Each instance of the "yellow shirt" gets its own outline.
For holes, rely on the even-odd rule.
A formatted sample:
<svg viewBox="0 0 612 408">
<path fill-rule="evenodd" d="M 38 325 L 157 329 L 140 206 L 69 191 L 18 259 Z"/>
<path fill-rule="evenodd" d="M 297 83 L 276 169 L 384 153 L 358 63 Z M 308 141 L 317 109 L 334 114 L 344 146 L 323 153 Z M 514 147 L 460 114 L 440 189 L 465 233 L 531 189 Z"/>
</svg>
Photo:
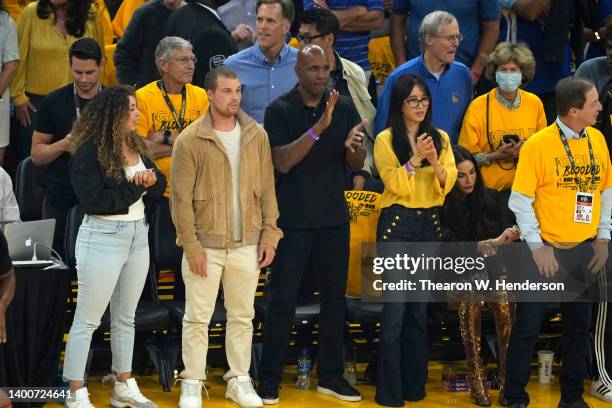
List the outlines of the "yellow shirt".
<svg viewBox="0 0 612 408">
<path fill-rule="evenodd" d="M 553 124 L 536 133 L 525 144 L 521 150 L 520 158 L 512 190 L 534 198 L 533 207 L 541 232 L 541 236 L 544 241 L 552 243 L 559 243 L 561 247 L 572 246 L 563 244 L 579 243 L 596 235 L 599 224 L 601 204 L 601 191 L 612 187 L 612 179 L 610 158 L 605 139 L 601 132 L 591 127 L 586 128 L 592 144 L 596 167 L 594 182 L 594 191 L 586 190 L 594 194 L 592 220 L 591 224 L 574 222 L 574 212 L 578 188 L 575 182 L 571 165 L 561 140 L 557 126 Z M 575 161 L 581 185 L 591 181 L 590 168 L 591 164 L 587 138 L 568 139 L 568 144 Z"/>
<path fill-rule="evenodd" d="M 30 3 L 36 0 L 4 0 L 4 6 L 6 10 L 15 22 L 17 21 L 21 14 L 25 6 Z"/>
<path fill-rule="evenodd" d="M 144 0 L 123 0 L 123 1 L 116 14 L 112 22 L 114 33 L 119 38 L 123 36 L 135 10 L 147 2 Z"/>
<path fill-rule="evenodd" d="M 470 104 L 464 117 L 463 123 L 459 138 L 458 143 L 473 153 L 483 152 L 488 153 L 492 151 L 486 134 L 486 104 L 487 94 L 489 98 L 489 128 L 490 142 L 493 147 L 493 151 L 497 150 L 501 144 L 503 136 L 514 134 L 523 139 L 527 139 L 536 132 L 546 127 L 546 118 L 542 102 L 536 95 L 522 90 L 518 90 L 521 100 L 520 106 L 514 110 L 510 110 L 504 107 L 496 100 L 495 89 L 485 95 L 481 95 Z M 496 161 L 488 165 L 482 165 L 480 168 L 485 186 L 498 191 L 511 188 L 515 172 L 514 160 L 502 161 Z"/>
<path fill-rule="evenodd" d="M 137 120 L 136 133 L 140 136 L 146 138 L 150 132 L 155 132 L 168 130 L 173 131 L 179 130 L 178 126 L 171 112 L 166 103 L 161 91 L 157 85 L 157 81 L 154 81 L 136 91 L 137 107 L 141 113 Z M 181 130 L 205 114 L 209 105 L 207 95 L 204 89 L 188 83 L 186 86 L 186 102 L 184 126 L 180 130 Z M 167 156 L 156 160 L 155 162 L 159 170 L 170 180 L 171 156 Z M 173 105 L 178 117 L 181 111 L 182 97 L 180 93 L 178 94 L 169 94 L 169 98 Z M 170 184 L 169 182 L 165 193 L 165 197 L 169 197 L 170 191 Z"/>
<path fill-rule="evenodd" d="M 392 133 L 390 127 L 380 133 L 377 137 L 374 146 L 374 159 L 381 178 L 385 186 L 380 207 L 385 208 L 395 204 L 401 205 L 408 208 L 430 208 L 443 205 L 445 197 L 452 188 L 456 180 L 457 171 L 448 135 L 443 131 L 438 129 L 442 137 L 442 149 L 439 156 L 439 162 L 446 170 L 446 178 L 444 187 L 441 186 L 432 166 L 421 167 L 417 169 L 414 176 L 410 175 L 404 165 L 406 163 L 400 163 L 392 147 Z"/>
<path fill-rule="evenodd" d="M 18 70 L 10 86 L 10 93 L 15 105 L 22 105 L 28 101 L 26 92 L 37 95 L 45 95 L 73 81 L 71 74 L 68 55 L 70 47 L 78 38 L 69 35 L 65 37 L 54 27 L 54 20 L 52 16 L 43 20 L 39 18 L 36 13 L 37 1 L 26 6 L 16 25 L 19 45 L 20 62 Z M 104 50 L 104 36 L 100 13 L 96 13 L 95 19 L 87 21 L 84 37 L 91 37 L 98 42 L 102 50 Z"/>
</svg>

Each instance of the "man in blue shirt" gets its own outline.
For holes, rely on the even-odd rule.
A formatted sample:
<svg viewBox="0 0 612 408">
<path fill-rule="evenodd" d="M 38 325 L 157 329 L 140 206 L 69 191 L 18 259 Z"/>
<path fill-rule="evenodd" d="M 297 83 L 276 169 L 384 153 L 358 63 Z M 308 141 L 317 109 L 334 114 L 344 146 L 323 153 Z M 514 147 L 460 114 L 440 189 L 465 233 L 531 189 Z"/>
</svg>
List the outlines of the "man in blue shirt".
<svg viewBox="0 0 612 408">
<path fill-rule="evenodd" d="M 469 69 L 461 63 L 455 61 L 455 56 L 462 38 L 457 20 L 452 14 L 442 11 L 436 11 L 425 16 L 421 25 L 419 33 L 421 44 L 424 50 L 423 54 L 399 66 L 387 79 L 382 93 L 379 100 L 374 129 L 376 134 L 384 130 L 387 126 L 391 90 L 396 80 L 403 74 L 410 73 L 418 75 L 426 82 L 430 89 L 432 97 L 432 121 L 434 126 L 447 132 L 452 143 L 456 145 L 464 113 L 472 99 L 472 81 Z"/>
<path fill-rule="evenodd" d="M 384 17 L 384 5 L 383 0 L 304 0 L 304 11 L 316 7 L 325 8 L 330 10 L 335 14 L 339 21 L 340 25 L 340 32 L 336 38 L 336 42 L 334 47 L 340 56 L 359 65 L 366 73 L 366 77 L 368 82 L 371 74 L 371 68 L 368 56 L 368 48 L 371 30 L 382 28 Z"/>
<path fill-rule="evenodd" d="M 391 43 L 397 66 L 420 55 L 418 30 L 425 15 L 437 10 L 449 12 L 457 18 L 464 38 L 457 51 L 457 59 L 471 69 L 473 84 L 477 84 L 486 62 L 486 58 L 493 50 L 497 42 L 499 31 L 500 8 L 496 0 L 465 0 L 459 1 L 433 0 L 394 0 L 393 5 L 393 10 L 391 18 Z M 408 18 L 408 26 L 406 30 L 406 22 Z"/>
<path fill-rule="evenodd" d="M 293 88 L 297 81 L 295 69 L 297 50 L 284 42 L 294 17 L 294 7 L 291 0 L 258 0 L 256 7 L 257 18 L 256 23 L 257 42 L 252 46 L 226 59 L 225 64 L 235 70 L 241 79 L 242 83 L 242 109 L 259 123 L 263 123 L 265 109 L 273 101 Z"/>
</svg>

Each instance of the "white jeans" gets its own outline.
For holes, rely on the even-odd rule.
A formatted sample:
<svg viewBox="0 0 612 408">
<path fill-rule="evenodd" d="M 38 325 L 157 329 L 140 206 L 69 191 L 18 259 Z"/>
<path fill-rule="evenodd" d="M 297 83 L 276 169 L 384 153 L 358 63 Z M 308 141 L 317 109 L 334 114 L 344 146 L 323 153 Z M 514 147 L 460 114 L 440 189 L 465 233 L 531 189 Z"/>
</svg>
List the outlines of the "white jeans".
<svg viewBox="0 0 612 408">
<path fill-rule="evenodd" d="M 251 348 L 253 331 L 252 320 L 254 316 L 254 300 L 260 271 L 257 260 L 257 244 L 231 249 L 205 249 L 207 257 L 207 278 L 191 273 L 187 259 L 183 255 L 182 270 L 186 293 L 186 302 L 182 336 L 182 355 L 185 369 L 180 376 L 185 379 L 202 380 L 206 378 L 205 369 L 208 346 L 208 331 L 221 281 L 223 285 L 224 303 L 227 314 L 227 323 L 225 339 L 226 356 L 230 370 L 224 375 L 224 379 L 228 380 L 236 376 L 248 375 L 251 358 Z"/>
</svg>

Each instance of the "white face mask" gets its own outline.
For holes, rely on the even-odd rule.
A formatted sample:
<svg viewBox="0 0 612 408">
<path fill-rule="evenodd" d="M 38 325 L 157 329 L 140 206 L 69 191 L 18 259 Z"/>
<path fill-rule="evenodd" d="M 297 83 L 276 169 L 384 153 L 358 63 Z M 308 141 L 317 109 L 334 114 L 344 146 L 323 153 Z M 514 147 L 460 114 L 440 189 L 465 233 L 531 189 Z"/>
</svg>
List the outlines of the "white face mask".
<svg viewBox="0 0 612 408">
<path fill-rule="evenodd" d="M 495 78 L 498 85 L 503 91 L 508 92 L 513 92 L 517 90 L 520 86 L 522 82 L 522 72 L 514 72 L 508 73 L 504 72 L 496 71 Z"/>
</svg>

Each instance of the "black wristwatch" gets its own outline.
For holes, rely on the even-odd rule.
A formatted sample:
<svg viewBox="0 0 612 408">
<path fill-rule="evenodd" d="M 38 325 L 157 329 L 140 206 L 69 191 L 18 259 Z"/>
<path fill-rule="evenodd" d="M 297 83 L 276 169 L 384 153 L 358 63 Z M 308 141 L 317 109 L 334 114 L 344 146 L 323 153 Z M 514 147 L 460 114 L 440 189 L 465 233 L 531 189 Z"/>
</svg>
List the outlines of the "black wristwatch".
<svg viewBox="0 0 612 408">
<path fill-rule="evenodd" d="M 168 145 L 170 145 L 170 141 L 171 133 L 169 130 L 165 130 L 163 134 L 163 144 Z"/>
</svg>

